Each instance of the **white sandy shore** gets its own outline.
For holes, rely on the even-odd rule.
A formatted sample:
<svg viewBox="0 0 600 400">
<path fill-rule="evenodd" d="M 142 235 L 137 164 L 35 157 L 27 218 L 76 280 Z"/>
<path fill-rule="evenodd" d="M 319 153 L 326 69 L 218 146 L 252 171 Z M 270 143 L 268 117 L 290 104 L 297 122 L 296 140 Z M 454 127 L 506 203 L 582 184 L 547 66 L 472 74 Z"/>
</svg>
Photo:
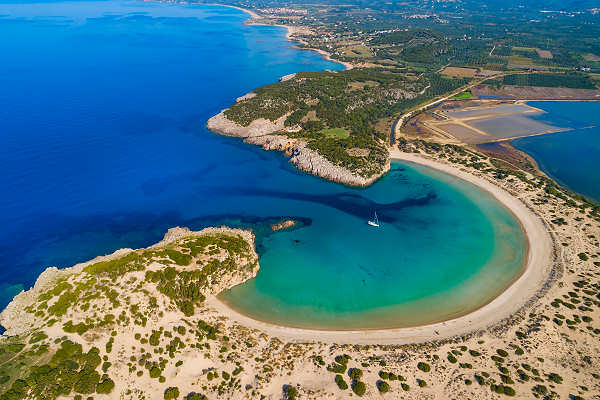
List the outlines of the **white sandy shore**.
<svg viewBox="0 0 600 400">
<path fill-rule="evenodd" d="M 258 14 L 248 9 L 247 9 L 232 5 L 215 3 L 209 3 L 205 5 L 211 5 L 227 7 L 239 10 L 247 13 L 250 15 L 251 19 L 259 19 L 261 16 Z"/>
<path fill-rule="evenodd" d="M 305 44 L 300 40 L 291 38 L 294 34 L 304 32 L 306 28 L 295 26 L 279 24 L 269 24 L 256 22 L 255 20 L 262 18 L 259 14 L 248 9 L 236 6 L 223 4 L 212 4 L 236 9 L 248 13 L 250 16 L 249 22 L 254 25 L 273 26 L 281 27 L 287 29 L 286 40 Z M 332 58 L 331 54 L 321 49 L 293 46 L 294 49 L 313 51 L 318 53 L 323 56 L 324 59 L 343 65 L 347 69 L 352 69 L 354 66 L 350 63 L 337 60 Z"/>
<path fill-rule="evenodd" d="M 529 242 L 528 257 L 522 273 L 511 286 L 486 305 L 461 317 L 443 322 L 419 327 L 378 330 L 350 331 L 315 330 L 295 328 L 271 324 L 253 319 L 239 313 L 214 297 L 208 299 L 207 304 L 215 308 L 220 314 L 225 315 L 245 326 L 257 329 L 286 341 L 296 342 L 317 341 L 331 343 L 376 344 L 401 344 L 425 342 L 458 336 L 488 328 L 519 311 L 525 304 L 539 292 L 546 282 L 551 272 L 553 261 L 553 242 L 542 220 L 537 216 L 521 201 L 503 189 L 483 178 L 462 171 L 456 167 L 428 159 L 420 155 L 391 150 L 392 159 L 417 163 L 452 175 L 478 186 L 491 194 L 514 214 L 520 222 Z"/>
</svg>

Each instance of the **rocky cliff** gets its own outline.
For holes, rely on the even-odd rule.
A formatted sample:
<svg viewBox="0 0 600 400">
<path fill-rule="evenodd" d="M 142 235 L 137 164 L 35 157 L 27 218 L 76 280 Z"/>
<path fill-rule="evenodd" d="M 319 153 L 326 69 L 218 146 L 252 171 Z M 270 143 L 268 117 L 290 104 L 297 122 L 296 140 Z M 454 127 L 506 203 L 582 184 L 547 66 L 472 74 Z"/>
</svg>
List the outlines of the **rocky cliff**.
<svg viewBox="0 0 600 400">
<path fill-rule="evenodd" d="M 208 120 L 207 125 L 208 129 L 218 134 L 235 137 L 244 138 L 246 143 L 260 146 L 265 150 L 274 150 L 284 152 L 294 166 L 302 171 L 336 182 L 352 186 L 368 186 L 389 171 L 390 165 L 389 159 L 380 173 L 365 177 L 356 174 L 344 167 L 334 164 L 316 151 L 308 147 L 305 140 L 285 136 L 285 128 L 284 124 L 287 114 L 275 121 L 270 121 L 262 118 L 255 120 L 246 127 L 240 125 L 228 119 L 223 111 Z"/>
<path fill-rule="evenodd" d="M 216 274 L 209 274 L 205 285 L 198 288 L 204 296 L 215 295 L 256 276 L 259 269 L 258 256 L 255 251 L 254 235 L 251 231 L 224 227 L 206 228 L 200 231 L 192 231 L 187 228 L 174 227 L 169 230 L 161 241 L 145 249 L 120 249 L 109 255 L 97 257 L 87 262 L 78 264 L 69 268 L 59 269 L 55 267 L 49 267 L 41 273 L 33 287 L 18 294 L 0 314 L 0 323 L 6 330 L 6 336 L 19 335 L 34 329 L 42 328 L 46 321 L 37 313 L 32 312 L 43 297 L 54 291 L 58 283 L 66 284 L 71 287 L 76 287 L 86 280 L 97 277 L 85 267 L 111 262 L 117 262 L 136 253 L 141 256 L 134 261 L 145 270 L 156 270 L 165 265 L 177 265 L 174 261 L 167 258 L 159 252 L 167 248 L 185 254 L 187 250 L 183 250 L 181 244 L 187 241 L 202 237 L 210 238 L 215 243 L 208 245 L 211 250 L 190 259 L 189 264 L 184 270 L 192 268 L 202 269 L 208 261 L 222 263 L 229 257 L 235 262 L 236 267 L 232 269 L 224 269 Z M 219 248 L 220 239 L 241 238 L 248 246 L 248 251 L 234 253 Z M 119 274 L 110 279 L 117 280 L 122 280 L 129 275 L 135 275 L 139 268 L 129 270 L 122 268 Z M 87 313 L 74 311 L 71 316 L 74 320 L 85 319 Z M 61 299 L 55 296 L 52 300 L 47 301 L 48 310 Z M 146 289 L 148 293 L 161 296 L 151 284 Z M 129 293 L 120 293 L 118 297 L 126 297 Z"/>
</svg>

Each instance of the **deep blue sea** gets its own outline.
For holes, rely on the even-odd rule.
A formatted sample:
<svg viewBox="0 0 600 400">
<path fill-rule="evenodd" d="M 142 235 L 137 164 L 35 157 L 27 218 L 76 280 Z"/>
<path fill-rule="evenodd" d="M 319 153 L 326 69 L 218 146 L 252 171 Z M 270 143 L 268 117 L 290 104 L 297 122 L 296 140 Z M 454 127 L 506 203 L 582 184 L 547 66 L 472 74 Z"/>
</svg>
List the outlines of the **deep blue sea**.
<svg viewBox="0 0 600 400">
<path fill-rule="evenodd" d="M 195 6 L 128 1 L 0 2 L 0 180 L 0 307 L 21 290 L 29 287 L 47 266 L 67 267 L 123 247 L 144 247 L 161 239 L 167 228 L 179 225 L 194 229 L 221 224 L 250 227 L 257 231 L 261 268 L 257 278 L 223 295 L 228 303 L 251 316 L 293 325 L 322 327 L 401 326 L 453 317 L 480 305 L 498 293 L 519 273 L 525 254 L 525 243 L 517 220 L 488 194 L 456 179 L 423 167 L 395 163 L 390 174 L 368 189 L 352 189 L 300 173 L 279 153 L 269 152 L 206 131 L 205 120 L 248 91 L 296 71 L 342 68 L 313 52 L 291 49 L 283 28 L 243 25 L 248 15 L 238 10 L 215 6 Z M 271 234 L 268 225 L 288 216 L 302 221 L 298 229 Z M 374 230 L 365 224 L 377 210 L 383 227 Z"/>
<path fill-rule="evenodd" d="M 555 126 L 574 129 L 568 131 L 518 139 L 511 142 L 514 147 L 527 153 L 535 159 L 541 170 L 554 179 L 572 190 L 600 202 L 600 137 L 600 102 L 533 101 L 527 103 L 547 112 L 534 118 Z"/>
</svg>

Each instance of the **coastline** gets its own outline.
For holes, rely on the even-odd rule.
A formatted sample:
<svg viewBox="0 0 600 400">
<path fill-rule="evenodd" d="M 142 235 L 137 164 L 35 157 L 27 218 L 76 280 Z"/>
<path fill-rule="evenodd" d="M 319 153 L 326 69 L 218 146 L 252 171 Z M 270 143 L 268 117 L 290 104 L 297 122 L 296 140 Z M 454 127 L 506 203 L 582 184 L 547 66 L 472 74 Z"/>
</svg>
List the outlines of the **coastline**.
<svg viewBox="0 0 600 400">
<path fill-rule="evenodd" d="M 228 7 L 248 13 L 250 18 L 243 23 L 248 25 L 267 26 L 274 26 L 284 28 L 287 30 L 286 35 L 286 41 L 295 42 L 305 45 L 307 44 L 305 42 L 297 38 L 293 38 L 293 35 L 303 31 L 304 29 L 300 27 L 290 25 L 261 23 L 255 21 L 263 17 L 261 15 L 248 9 L 237 6 L 214 3 L 208 3 L 205 5 L 212 5 Z M 346 70 L 354 68 L 352 63 L 336 60 L 331 54 L 324 50 L 315 48 L 293 45 L 292 48 L 299 50 L 305 50 L 317 52 L 322 55 L 325 60 L 334 62 L 344 66 Z"/>
<path fill-rule="evenodd" d="M 274 324 L 254 319 L 244 315 L 233 309 L 215 296 L 207 299 L 207 304 L 217 310 L 217 312 L 250 328 L 257 329 L 283 340 L 298 342 L 312 341 L 317 336 L 321 342 L 332 343 L 365 344 L 374 343 L 395 345 L 428 342 L 457 337 L 478 331 L 485 330 L 514 315 L 534 297 L 538 294 L 547 281 L 552 269 L 553 242 L 540 218 L 533 213 L 524 203 L 502 188 L 482 178 L 463 171 L 453 166 L 441 163 L 418 155 L 392 150 L 391 155 L 393 160 L 411 162 L 441 171 L 475 185 L 489 193 L 508 209 L 518 220 L 525 234 L 528 244 L 527 260 L 519 275 L 500 293 L 486 304 L 459 317 L 427 325 L 399 328 L 363 330 L 327 330 L 298 328 Z"/>
<path fill-rule="evenodd" d="M 382 167 L 381 171 L 367 177 L 357 174 L 342 166 L 334 164 L 319 153 L 308 146 L 306 140 L 291 138 L 283 134 L 275 134 L 285 129 L 284 124 L 287 114 L 275 121 L 271 121 L 261 118 L 253 121 L 247 126 L 241 126 L 225 117 L 225 109 L 208 120 L 206 126 L 208 130 L 216 134 L 243 139 L 245 143 L 259 146 L 265 151 L 277 151 L 282 152 L 288 157 L 288 161 L 299 170 L 330 181 L 350 186 L 365 187 L 370 185 L 386 174 L 390 167 L 389 157 Z"/>
<path fill-rule="evenodd" d="M 255 234 L 250 230 L 222 226 L 218 227 L 207 227 L 197 231 L 193 231 L 186 227 L 174 227 L 169 229 L 160 241 L 143 248 L 134 249 L 130 248 L 121 248 L 109 254 L 101 256 L 64 268 L 58 268 L 54 266 L 50 266 L 40 273 L 33 286 L 25 290 L 21 290 L 4 309 L 0 311 L 0 324 L 5 330 L 4 335 L 12 336 L 22 334 L 33 327 L 40 324 L 39 319 L 31 313 L 26 312 L 27 307 L 34 303 L 38 296 L 55 285 L 58 281 L 83 272 L 86 267 L 98 263 L 115 260 L 135 252 L 164 248 L 180 239 L 188 237 L 200 237 L 210 235 L 239 236 L 246 241 L 252 250 L 252 256 L 258 261 L 258 256 L 255 251 Z M 222 282 L 209 288 L 210 290 L 215 289 L 217 293 L 246 281 L 247 277 L 238 277 Z M 258 263 L 251 276 L 255 277 L 259 268 Z"/>
<path fill-rule="evenodd" d="M 205 5 L 221 6 L 239 10 L 247 13 L 250 15 L 251 19 L 259 19 L 261 16 L 255 12 L 248 9 L 243 8 L 236 6 L 227 4 L 213 3 L 199 3 Z"/>
<path fill-rule="evenodd" d="M 600 207 L 572 194 L 557 178 L 538 176 L 523 160 L 507 157 L 509 165 L 470 146 L 410 136 L 408 123 L 398 145 L 379 149 L 376 166 L 397 162 L 394 169 L 416 170 L 444 183 L 454 183 L 462 196 L 439 196 L 437 183 L 420 185 L 418 191 L 402 187 L 413 182 L 409 173 L 397 171 L 369 190 L 357 190 L 321 181 L 289 168 L 286 160 L 302 171 L 329 181 L 362 173 L 375 181 L 387 171 L 373 175 L 311 145 L 293 131 L 241 138 L 246 143 L 283 153 L 270 155 L 226 139 L 203 137 L 202 123 L 211 114 L 195 119 L 189 94 L 210 92 L 211 75 L 222 104 L 232 101 L 219 87 L 221 74 L 232 81 L 228 88 L 235 93 L 237 53 L 215 41 L 222 62 L 204 71 L 197 32 L 186 29 L 192 8 L 171 3 L 182 11 L 151 14 L 160 22 L 165 14 L 171 23 L 154 25 L 151 34 L 165 25 L 171 38 L 183 26 L 182 40 L 175 41 L 187 50 L 165 52 L 142 43 L 135 64 L 151 77 L 157 57 L 181 66 L 170 83 L 174 93 L 151 91 L 152 97 L 134 109 L 125 89 L 148 86 L 145 74 L 103 89 L 125 103 L 112 102 L 116 113 L 128 112 L 121 132 L 97 124 L 113 112 L 103 108 L 82 118 L 74 127 L 90 125 L 98 131 L 80 141 L 66 130 L 52 139 L 66 151 L 41 158 L 26 136 L 20 153 L 7 146 L 7 183 L 15 183 L 14 198 L 6 194 L 6 278 L 26 276 L 28 284 L 5 294 L 12 302 L 0 310 L 0 323 L 9 326 L 0 336 L 0 397 L 147 400 L 180 399 L 405 399 L 410 400 L 535 398 L 590 399 L 600 392 L 600 299 Z M 268 269 L 269 241 L 280 241 L 283 251 L 269 256 L 286 267 L 284 273 L 272 276 L 284 284 L 276 294 L 288 291 L 290 300 L 323 300 L 319 293 L 340 290 L 346 303 L 367 298 L 363 305 L 377 307 L 382 289 L 409 293 L 410 284 L 388 271 L 403 263 L 409 277 L 416 277 L 442 257 L 464 267 L 482 265 L 473 260 L 488 249 L 498 258 L 486 258 L 494 272 L 484 285 L 473 283 L 467 291 L 458 286 L 441 291 L 413 320 L 398 307 L 371 308 L 391 317 L 377 322 L 376 313 L 362 315 L 354 326 L 311 329 L 281 325 L 243 315 L 226 295 L 229 289 L 256 277 L 262 265 Z M 296 20 L 283 8 L 241 2 L 264 16 L 234 5 L 229 12 L 216 7 L 198 13 L 227 23 L 225 36 L 240 30 L 279 43 L 279 52 L 294 53 L 279 29 L 243 27 L 245 11 L 256 21 L 310 24 L 310 19 Z M 111 166 L 56 182 L 47 177 L 58 176 L 71 149 L 91 154 L 110 149 Z M 596 140 L 579 141 L 572 135 L 560 135 L 558 163 L 570 168 Z M 124 28 L 123 21 L 107 19 L 108 24 L 93 24 L 96 32 L 147 33 L 148 20 L 142 17 L 142 30 Z M 383 216 L 380 232 L 365 224 L 365 217 L 380 207 L 400 212 Z M 65 117 L 49 108 L 57 121 L 30 112 L 35 127 L 41 119 L 52 133 Z M 439 292 L 453 269 L 441 268 L 426 281 Z M 329 50 L 316 29 L 297 33 L 300 38 Z M 340 258 L 332 274 L 319 274 L 319 265 Z M 113 15 L 136 15 L 140 7 L 118 8 Z M 313 298 L 303 297 L 299 287 L 316 284 Z M 453 314 L 440 313 L 458 297 L 462 301 Z M 301 315 L 287 310 L 289 326 L 302 320 Z M 319 60 L 310 53 L 295 53 L 290 59 Z M 484 247 L 477 244 L 488 231 L 496 237 Z M 84 0 L 86 12 L 108 9 Z M 567 141 L 581 146 L 575 155 L 565 151 Z M 436 216 L 443 216 L 448 230 L 437 231 Z M 475 208 L 459 206 L 464 196 L 476 201 Z M 594 179 L 594 157 L 591 166 L 578 170 Z M 118 61 L 122 47 L 102 58 Z M 36 264 L 71 266 L 67 268 L 50 267 L 36 272 Z M 90 39 L 89 30 L 78 29 L 76 38 Z M 56 202 L 62 184 L 73 187 Z M 391 216 L 399 232 L 389 228 L 386 216 Z M 63 38 L 64 24 L 57 24 L 56 35 Z M 461 241 L 462 229 L 476 237 Z M 352 75 L 361 73 L 362 65 L 356 61 Z M 301 275 L 308 260 L 315 268 Z M 45 153 L 43 130 L 37 141 Z M 42 42 L 54 37 L 44 28 Z M 49 10 L 72 9 L 68 3 Z M 35 38 L 39 21 L 31 21 Z M 345 71 L 326 74 L 343 78 Z M 350 271 L 348 263 L 365 268 Z M 251 300 L 244 291 L 236 298 Z M 150 135 L 138 135 L 150 125 Z M 24 114 L 31 107 L 24 97 Z M 510 270 L 497 265 L 510 262 Z"/>
</svg>

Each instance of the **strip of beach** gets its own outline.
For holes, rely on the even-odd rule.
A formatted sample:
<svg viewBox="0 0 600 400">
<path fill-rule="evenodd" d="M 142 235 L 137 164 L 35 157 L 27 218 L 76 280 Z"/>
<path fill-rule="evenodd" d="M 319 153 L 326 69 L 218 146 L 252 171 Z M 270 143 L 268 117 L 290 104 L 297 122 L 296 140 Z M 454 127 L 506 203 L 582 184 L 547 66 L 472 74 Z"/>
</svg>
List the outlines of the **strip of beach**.
<svg viewBox="0 0 600 400">
<path fill-rule="evenodd" d="M 421 165 L 458 178 L 489 193 L 518 219 L 528 243 L 527 259 L 519 276 L 500 294 L 485 305 L 462 316 L 433 324 L 407 328 L 345 331 L 300 329 L 268 323 L 244 316 L 218 299 L 218 294 L 255 277 L 260 267 L 252 231 L 222 227 L 193 232 L 186 228 L 172 228 L 161 242 L 146 249 L 125 249 L 67 269 L 48 268 L 31 289 L 20 293 L 0 315 L 0 321 L 6 328 L 1 356 L 21 361 L 2 381 L 18 389 L 48 378 L 38 371 L 79 377 L 77 382 L 93 381 L 93 389 L 75 384 L 76 393 L 93 394 L 98 398 L 151 399 L 261 398 L 282 399 L 346 398 L 353 395 L 379 400 L 386 391 L 389 398 L 426 399 L 499 399 L 501 394 L 523 398 L 591 398 L 600 392 L 600 378 L 594 365 L 600 365 L 600 285 L 598 267 L 600 227 L 597 209 L 542 176 L 497 168 L 489 158 L 466 146 L 433 143 L 422 140 L 408 140 L 390 150 L 390 159 Z M 265 148 L 288 151 L 285 137 L 278 142 L 261 143 Z M 270 226 L 273 231 L 295 226 L 293 220 L 284 220 Z M 50 359 L 48 349 L 80 361 Z M 250 14 L 252 19 L 261 18 L 255 12 L 229 5 Z M 333 181 L 334 176 L 307 171 Z M 294 28 L 287 27 L 289 40 Z M 321 160 L 329 172 L 332 167 Z M 317 157 L 305 151 L 313 161 Z"/>
<path fill-rule="evenodd" d="M 427 342 L 461 336 L 474 331 L 485 330 L 518 311 L 543 287 L 549 277 L 552 264 L 553 242 L 543 221 L 517 198 L 502 188 L 480 176 L 476 176 L 451 165 L 442 163 L 418 154 L 405 153 L 395 149 L 391 151 L 392 159 L 421 165 L 441 171 L 475 185 L 489 193 L 509 210 L 518 219 L 526 236 L 529 245 L 527 259 L 521 273 L 510 286 L 487 304 L 476 310 L 467 311 L 466 315 L 446 321 L 424 326 L 406 328 L 346 331 L 324 330 L 314 330 L 277 325 L 251 318 L 240 313 L 230 307 L 215 296 L 208 299 L 207 303 L 220 313 L 244 325 L 288 341 L 306 341 L 319 337 L 320 341 L 331 343 L 367 344 L 371 343 L 402 345 L 400 344 Z"/>
<path fill-rule="evenodd" d="M 215 5 L 227 7 L 239 10 L 247 13 L 251 18 L 245 21 L 246 25 L 268 26 L 274 26 L 284 28 L 287 30 L 286 35 L 286 39 L 291 42 L 301 43 L 303 46 L 292 46 L 292 48 L 317 52 L 322 55 L 324 59 L 330 61 L 343 65 L 347 69 L 351 69 L 355 66 L 351 63 L 334 59 L 331 54 L 321 49 L 306 47 L 306 43 L 295 35 L 310 33 L 310 31 L 306 28 L 292 25 L 274 24 L 264 23 L 260 22 L 262 16 L 251 10 L 237 6 L 222 4 L 213 4 Z"/>
</svg>

